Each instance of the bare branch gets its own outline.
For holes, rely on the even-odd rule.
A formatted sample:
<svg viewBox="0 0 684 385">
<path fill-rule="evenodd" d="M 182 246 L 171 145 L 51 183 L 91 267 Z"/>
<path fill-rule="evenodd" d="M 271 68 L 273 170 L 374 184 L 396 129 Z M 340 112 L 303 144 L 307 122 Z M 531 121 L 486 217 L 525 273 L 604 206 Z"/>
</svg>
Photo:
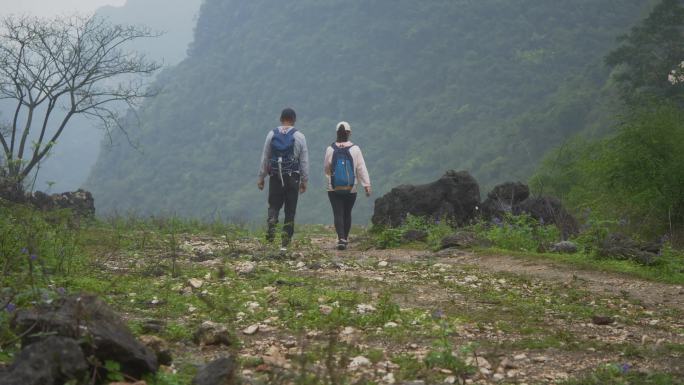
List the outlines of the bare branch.
<svg viewBox="0 0 684 385">
<path fill-rule="evenodd" d="M 19 180 L 25 179 L 49 152 L 67 127 L 71 118 L 78 114 L 100 120 L 109 134 L 113 128 L 126 133 L 119 116 L 122 108 L 135 108 L 144 99 L 155 95 L 140 78 L 149 76 L 159 69 L 160 65 L 147 59 L 143 54 L 127 51 L 128 44 L 138 39 L 159 36 L 144 28 L 111 24 L 97 17 L 86 18 L 74 16 L 51 19 L 23 17 L 8 17 L 0 22 L 0 99 L 16 101 L 16 109 L 9 127 L 1 133 L 0 140 L 8 165 L 0 168 L 6 167 L 8 175 Z M 57 110 L 65 110 L 66 114 L 58 126 L 51 126 L 51 116 Z M 30 161 L 24 163 L 24 156 L 29 139 L 33 144 Z M 34 133 L 33 122 L 37 125 Z"/>
</svg>

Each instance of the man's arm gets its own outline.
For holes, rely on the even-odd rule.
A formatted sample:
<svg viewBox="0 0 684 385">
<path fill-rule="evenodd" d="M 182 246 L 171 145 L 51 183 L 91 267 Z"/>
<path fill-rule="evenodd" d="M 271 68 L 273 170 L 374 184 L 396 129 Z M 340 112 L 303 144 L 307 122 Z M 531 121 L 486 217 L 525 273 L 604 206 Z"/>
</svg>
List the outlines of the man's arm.
<svg viewBox="0 0 684 385">
<path fill-rule="evenodd" d="M 300 135 L 297 136 L 297 142 L 300 146 L 299 157 L 300 173 L 301 177 L 301 181 L 305 186 L 308 182 L 309 178 L 309 158 L 308 149 L 305 137 L 303 134 L 299 133 Z"/>
<path fill-rule="evenodd" d="M 272 130 L 267 134 L 261 157 L 260 165 L 258 173 L 258 182 L 257 182 L 259 189 L 263 189 L 265 181 L 265 178 L 268 173 L 269 164 L 271 155 L 271 146 L 270 146 L 273 135 Z"/>
</svg>

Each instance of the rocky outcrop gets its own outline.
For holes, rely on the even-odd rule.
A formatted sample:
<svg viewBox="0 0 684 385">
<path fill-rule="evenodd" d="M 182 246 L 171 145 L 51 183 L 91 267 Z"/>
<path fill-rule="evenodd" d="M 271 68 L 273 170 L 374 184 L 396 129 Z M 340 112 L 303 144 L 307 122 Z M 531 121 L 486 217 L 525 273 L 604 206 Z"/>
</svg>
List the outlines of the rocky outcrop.
<svg viewBox="0 0 684 385">
<path fill-rule="evenodd" d="M 631 260 L 644 265 L 650 265 L 655 264 L 658 260 L 658 256 L 660 245 L 654 244 L 642 244 L 622 234 L 616 233 L 609 235 L 598 244 L 597 251 L 598 257 L 623 260 Z"/>
<path fill-rule="evenodd" d="M 88 365 L 81 349 L 76 340 L 69 338 L 52 336 L 28 346 L 19 353 L 12 364 L 5 370 L 0 372 L 0 384 L 7 385 L 60 385 L 72 380 L 79 380 L 87 371 Z"/>
<path fill-rule="evenodd" d="M 493 190 L 487 195 L 487 199 L 482 204 L 481 211 L 486 218 L 492 218 L 497 217 L 501 218 L 507 213 L 512 213 L 514 207 L 529 198 L 530 194 L 530 190 L 528 186 L 520 182 L 508 182 L 503 184 L 495 186 Z"/>
<path fill-rule="evenodd" d="M 559 229 L 564 240 L 569 238 L 570 236 L 578 234 L 579 230 L 579 225 L 577 221 L 563 206 L 560 200 L 554 197 L 530 197 L 523 201 L 513 207 L 513 214 L 517 215 L 526 214 L 535 219 L 541 224 L 546 225 L 556 225 Z"/>
<path fill-rule="evenodd" d="M 404 223 L 408 214 L 412 215 L 431 218 L 436 221 L 446 221 L 457 226 L 466 224 L 475 218 L 480 200 L 479 184 L 468 172 L 463 171 L 457 172 L 452 170 L 448 172 L 437 181 L 423 185 L 404 185 L 394 188 L 386 195 L 376 200 L 374 213 L 372 219 L 373 225 L 382 225 L 392 227 L 398 227 Z"/>
<path fill-rule="evenodd" d="M 39 305 L 33 308 L 18 311 L 12 325 L 16 333 L 23 336 L 22 341 L 23 346 L 28 346 L 41 341 L 49 334 L 83 341 L 81 347 L 86 356 L 94 355 L 100 362 L 115 361 L 120 364 L 122 373 L 138 379 L 148 373 L 156 372 L 158 368 L 157 358 L 154 352 L 136 340 L 120 317 L 103 302 L 94 296 L 83 295 L 62 298 L 50 304 Z"/>
<path fill-rule="evenodd" d="M 46 211 L 61 209 L 69 209 L 76 215 L 82 217 L 92 217 L 95 213 L 94 199 L 91 193 L 80 189 L 74 192 L 68 192 L 57 194 L 48 195 L 40 191 L 33 193 L 28 200 L 36 207 L 41 210 Z"/>
</svg>

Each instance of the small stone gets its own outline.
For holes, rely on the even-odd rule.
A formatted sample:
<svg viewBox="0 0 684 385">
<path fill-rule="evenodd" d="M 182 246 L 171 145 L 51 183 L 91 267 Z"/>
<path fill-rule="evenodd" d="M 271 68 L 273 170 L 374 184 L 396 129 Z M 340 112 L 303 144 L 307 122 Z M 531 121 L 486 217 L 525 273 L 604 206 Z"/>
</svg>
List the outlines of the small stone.
<svg viewBox="0 0 684 385">
<path fill-rule="evenodd" d="M 195 278 L 191 278 L 190 280 L 189 278 L 188 284 L 194 289 L 198 289 L 202 287 L 204 283 L 202 280 Z"/>
<path fill-rule="evenodd" d="M 237 265 L 235 269 L 236 273 L 240 274 L 241 275 L 248 275 L 252 273 L 256 270 L 256 265 L 255 263 L 250 261 L 246 261 L 241 263 Z"/>
<path fill-rule="evenodd" d="M 230 334 L 226 326 L 210 321 L 204 321 L 193 335 L 193 339 L 195 343 L 201 346 L 216 345 L 223 345 L 227 346 L 231 345 L 231 341 Z"/>
<path fill-rule="evenodd" d="M 486 368 L 482 367 L 478 369 L 480 370 L 479 371 L 482 375 L 487 376 L 491 375 L 491 370 L 490 370 Z"/>
<path fill-rule="evenodd" d="M 456 382 L 456 377 L 452 375 L 445 378 L 444 383 L 451 384 L 455 384 Z"/>
<path fill-rule="evenodd" d="M 533 362 L 539 363 L 543 363 L 547 361 L 548 361 L 548 357 L 544 356 L 537 356 L 532 358 Z"/>
<path fill-rule="evenodd" d="M 495 373 L 492 378 L 493 378 L 493 380 L 497 382 L 501 381 L 506 377 L 503 374 L 499 373 Z"/>
<path fill-rule="evenodd" d="M 505 369 L 517 369 L 518 367 L 518 365 L 508 358 L 504 358 L 499 365 Z"/>
<path fill-rule="evenodd" d="M 383 382 L 390 384 L 394 384 L 396 381 L 393 373 L 389 372 L 391 373 L 388 373 L 382 378 Z"/>
<path fill-rule="evenodd" d="M 246 335 L 252 335 L 256 334 L 259 330 L 259 327 L 261 327 L 257 324 L 253 324 L 255 325 L 251 325 L 246 328 L 242 330 L 242 333 Z"/>
<path fill-rule="evenodd" d="M 390 264 L 386 261 L 381 261 L 378 263 L 378 267 L 386 267 Z"/>
<path fill-rule="evenodd" d="M 358 304 L 357 307 L 357 313 L 361 314 L 365 314 L 373 312 L 377 309 L 371 305 L 367 304 Z"/>
<path fill-rule="evenodd" d="M 325 305 L 320 305 L 319 308 L 320 313 L 325 315 L 329 315 L 332 313 L 333 309 L 331 306 Z"/>
<path fill-rule="evenodd" d="M 398 324 L 394 322 L 390 322 L 392 321 L 388 322 L 384 325 L 384 328 L 394 328 L 398 327 Z"/>
<path fill-rule="evenodd" d="M 297 263 L 296 268 L 300 269 L 306 267 L 306 263 L 305 263 L 301 261 Z"/>
<path fill-rule="evenodd" d="M 361 369 L 359 368 L 369 367 L 371 364 L 370 360 L 363 356 L 357 356 L 352 359 L 352 360 L 349 365 L 349 369 L 354 370 Z"/>
<path fill-rule="evenodd" d="M 525 353 L 521 353 L 514 356 L 513 359 L 516 361 L 521 361 L 527 359 L 527 355 Z"/>
</svg>

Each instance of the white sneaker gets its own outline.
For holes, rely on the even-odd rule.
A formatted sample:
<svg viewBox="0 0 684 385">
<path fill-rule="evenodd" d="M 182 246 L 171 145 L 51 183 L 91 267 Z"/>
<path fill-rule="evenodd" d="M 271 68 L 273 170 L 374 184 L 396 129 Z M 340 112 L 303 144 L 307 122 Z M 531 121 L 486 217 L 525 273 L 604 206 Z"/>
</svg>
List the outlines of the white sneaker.
<svg viewBox="0 0 684 385">
<path fill-rule="evenodd" d="M 287 252 L 288 249 L 285 247 L 281 247 L 280 250 L 280 252 Z"/>
</svg>

